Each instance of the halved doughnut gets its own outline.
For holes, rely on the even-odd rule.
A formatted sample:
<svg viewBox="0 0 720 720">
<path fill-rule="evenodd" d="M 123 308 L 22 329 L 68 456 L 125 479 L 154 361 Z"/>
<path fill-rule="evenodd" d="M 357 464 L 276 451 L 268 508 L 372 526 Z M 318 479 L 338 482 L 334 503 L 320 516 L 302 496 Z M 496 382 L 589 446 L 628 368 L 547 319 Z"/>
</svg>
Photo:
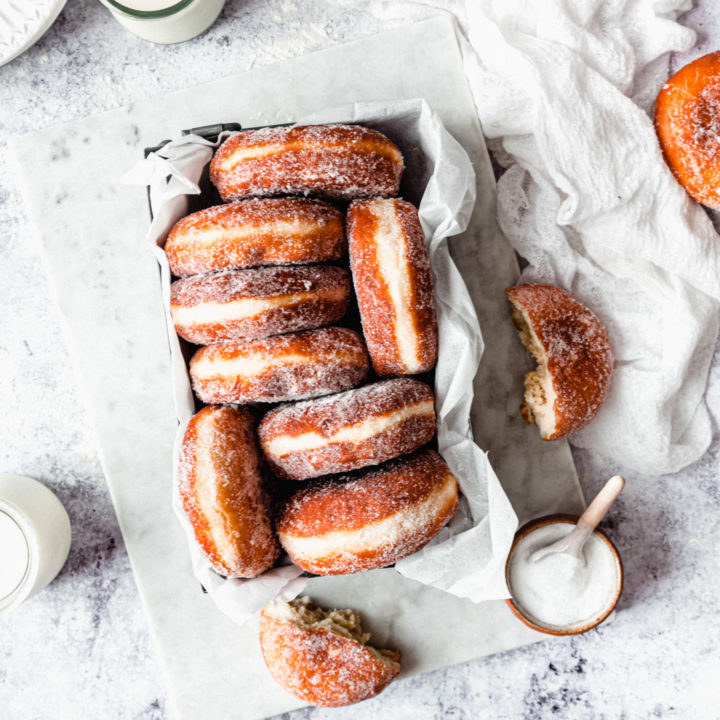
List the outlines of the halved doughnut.
<svg viewBox="0 0 720 720">
<path fill-rule="evenodd" d="M 268 605 L 261 613 L 259 628 L 260 645 L 265 662 L 274 680 L 289 693 L 314 706 L 335 707 L 353 704 L 377 695 L 389 685 L 400 672 L 401 653 L 396 650 L 376 649 L 367 645 L 370 635 L 363 632 L 358 611 L 352 610 L 325 610 L 313 608 L 308 597 L 301 597 L 290 602 Z"/>
<path fill-rule="evenodd" d="M 537 424 L 543 440 L 555 440 L 577 431 L 589 423 L 598 412 L 608 392 L 613 368 L 613 355 L 607 332 L 595 315 L 566 291 L 555 286 L 540 284 L 526 284 L 506 289 L 506 294 L 512 305 L 512 320 L 518 330 L 522 343 L 538 363 L 538 367 L 525 376 L 525 394 L 520 413 L 528 424 Z"/>
</svg>

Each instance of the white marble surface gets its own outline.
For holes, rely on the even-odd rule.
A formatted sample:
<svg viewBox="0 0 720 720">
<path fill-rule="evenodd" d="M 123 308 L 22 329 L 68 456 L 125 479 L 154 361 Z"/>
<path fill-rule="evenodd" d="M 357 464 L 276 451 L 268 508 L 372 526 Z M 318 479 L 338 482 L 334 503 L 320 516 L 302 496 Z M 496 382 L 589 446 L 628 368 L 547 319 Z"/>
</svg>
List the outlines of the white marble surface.
<svg viewBox="0 0 720 720">
<path fill-rule="evenodd" d="M 68 506 L 75 533 L 69 563 L 54 585 L 0 622 L 0 717 L 21 720 L 33 718 L 166 718 L 168 714 L 163 685 L 111 505 L 97 461 L 45 278 L 30 233 L 5 150 L 0 155 L 0 259 L 3 281 L 0 353 L 0 385 L 4 391 L 2 471 L 28 473 L 48 482 Z M 371 707 L 382 716 L 404 718 L 545 717 L 717 717 L 720 631 L 717 619 L 720 545 L 717 514 L 720 443 L 720 359 L 716 356 L 707 396 L 716 420 L 714 443 L 704 458 L 680 474 L 655 479 L 628 474 L 628 487 L 610 517 L 610 534 L 621 549 L 626 569 L 626 589 L 614 624 L 580 637 L 543 643 L 395 684 Z M 71 2 L 39 45 L 0 71 L 0 122 L 3 138 L 102 110 L 351 39 L 383 28 L 367 15 L 313 0 L 274 2 L 229 2 L 218 24 L 202 37 L 178 47 L 158 48 L 126 35 L 95 0 Z M 700 8 L 685 19 L 702 33 L 694 56 L 720 45 L 720 15 Z M 607 474 L 621 470 L 588 452 L 574 454 L 586 494 L 594 492 Z M 367 718 L 368 706 L 337 711 L 298 711 L 293 717 Z"/>
</svg>

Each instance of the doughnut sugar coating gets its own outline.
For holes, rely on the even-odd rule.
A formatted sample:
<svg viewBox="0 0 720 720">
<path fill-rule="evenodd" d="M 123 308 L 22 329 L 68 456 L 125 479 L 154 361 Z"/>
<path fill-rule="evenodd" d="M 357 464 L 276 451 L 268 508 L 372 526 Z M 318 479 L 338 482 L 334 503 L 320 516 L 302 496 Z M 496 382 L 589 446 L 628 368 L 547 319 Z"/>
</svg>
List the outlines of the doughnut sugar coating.
<svg viewBox="0 0 720 720">
<path fill-rule="evenodd" d="M 177 276 L 184 277 L 218 270 L 266 265 L 306 264 L 339 259 L 345 252 L 344 217 L 339 209 L 322 201 L 304 198 L 270 198 L 249 200 L 208 208 L 182 218 L 171 230 L 164 247 L 172 273 Z"/>
<path fill-rule="evenodd" d="M 518 330 L 522 343 L 538 363 L 538 367 L 525 375 L 525 394 L 521 412 L 527 424 L 537 424 L 543 440 L 555 440 L 577 431 L 589 423 L 600 409 L 609 389 L 613 368 L 613 353 L 606 330 L 595 315 L 570 294 L 558 287 L 542 284 L 526 284 L 506 289 L 506 294 L 512 305 L 512 320 Z"/>
<path fill-rule="evenodd" d="M 309 482 L 289 498 L 279 513 L 276 528 L 282 546 L 295 564 L 306 571 L 320 575 L 349 574 L 384 567 L 416 552 L 430 541 L 455 514 L 458 504 L 458 490 L 456 480 L 439 454 L 431 450 L 424 450 L 357 474 Z"/>
<path fill-rule="evenodd" d="M 299 480 L 348 471 L 381 463 L 417 449 L 431 440 L 435 429 L 434 396 L 430 386 L 408 377 L 383 381 L 330 396 L 282 406 L 269 412 L 257 427 L 260 445 L 271 468 L 277 475 Z"/>
<path fill-rule="evenodd" d="M 404 165 L 402 156 L 396 145 L 378 131 L 356 125 L 310 125 L 286 127 L 271 127 L 242 131 L 230 137 L 219 147 L 210 164 L 210 178 L 224 200 L 255 196 L 290 195 L 314 195 L 345 199 L 374 196 L 392 196 L 397 194 Z"/>
<path fill-rule="evenodd" d="M 347 328 L 329 327 L 255 340 L 211 345 L 199 349 L 191 359 L 189 371 L 195 393 L 204 403 L 234 403 L 279 402 L 320 396 L 348 389 L 361 383 L 369 371 L 367 352 L 360 336 Z"/>
<path fill-rule="evenodd" d="M 288 603 L 275 603 L 264 608 L 260 615 L 259 630 L 260 647 L 267 667 L 274 680 L 289 693 L 312 705 L 330 707 L 349 705 L 377 695 L 400 673 L 400 651 L 374 648 L 367 645 L 370 636 L 362 630 L 359 615 L 355 610 L 324 610 L 311 607 L 309 598 L 303 596 Z"/>
<path fill-rule="evenodd" d="M 170 309 L 176 331 L 181 337 L 195 344 L 209 344 L 264 337 L 328 325 L 340 320 L 346 312 L 350 296 L 350 277 L 342 268 L 326 265 L 255 268 L 229 271 L 180 279 L 172 283 Z"/>
<path fill-rule="evenodd" d="M 666 82 L 655 101 L 655 127 L 666 161 L 678 181 L 695 200 L 711 208 L 720 209 L 720 52 L 713 52 L 697 59 L 682 68 Z"/>
<path fill-rule="evenodd" d="M 222 406 L 208 406 L 193 416 L 188 424 L 180 447 L 177 472 L 179 494 L 182 506 L 192 525 L 196 540 L 217 573 L 229 577 L 255 577 L 274 565 L 280 551 L 272 525 L 270 501 L 264 485 L 253 420 L 248 410 Z"/>
<path fill-rule="evenodd" d="M 409 203 L 398 199 L 374 199 L 353 202 L 348 210 L 347 227 L 351 268 L 364 334 L 374 369 L 380 375 L 410 375 L 429 371 L 436 363 L 438 351 L 438 335 L 431 270 L 423 233 L 415 207 Z"/>
</svg>

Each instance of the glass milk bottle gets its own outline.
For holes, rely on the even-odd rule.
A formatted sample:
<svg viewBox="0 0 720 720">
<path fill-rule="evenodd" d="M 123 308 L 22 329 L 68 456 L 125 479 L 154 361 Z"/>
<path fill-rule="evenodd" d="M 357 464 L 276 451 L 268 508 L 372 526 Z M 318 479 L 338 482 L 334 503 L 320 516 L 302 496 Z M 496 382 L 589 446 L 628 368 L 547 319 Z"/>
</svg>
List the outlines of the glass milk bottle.
<svg viewBox="0 0 720 720">
<path fill-rule="evenodd" d="M 0 613 L 10 610 L 45 587 L 58 573 L 66 561 L 69 552 L 71 537 L 70 521 L 67 512 L 53 492 L 43 484 L 31 478 L 17 475 L 0 475 Z"/>
</svg>

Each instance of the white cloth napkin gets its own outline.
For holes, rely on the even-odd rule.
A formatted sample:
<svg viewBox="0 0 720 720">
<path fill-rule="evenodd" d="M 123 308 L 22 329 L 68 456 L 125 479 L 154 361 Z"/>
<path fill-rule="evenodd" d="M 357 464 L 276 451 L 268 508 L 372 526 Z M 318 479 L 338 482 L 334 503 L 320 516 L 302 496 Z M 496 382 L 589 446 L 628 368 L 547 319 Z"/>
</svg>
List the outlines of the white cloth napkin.
<svg viewBox="0 0 720 720">
<path fill-rule="evenodd" d="M 686 196 L 665 165 L 648 112 L 668 73 L 668 52 L 691 48 L 695 33 L 674 22 L 679 13 L 690 8 L 690 0 L 627 0 L 618 3 L 593 0 L 440 0 L 431 3 L 365 2 L 368 9 L 387 18 L 417 19 L 442 10 L 454 13 L 461 28 L 466 70 L 482 125 L 498 162 L 506 169 L 499 181 L 498 220 L 516 251 L 529 262 L 521 279 L 561 285 L 593 310 L 607 327 L 616 356 L 613 384 L 605 404 L 594 421 L 570 441 L 595 450 L 629 468 L 648 474 L 675 472 L 703 455 L 711 439 L 711 423 L 703 395 L 719 329 L 720 241 L 704 211 Z"/>
</svg>

